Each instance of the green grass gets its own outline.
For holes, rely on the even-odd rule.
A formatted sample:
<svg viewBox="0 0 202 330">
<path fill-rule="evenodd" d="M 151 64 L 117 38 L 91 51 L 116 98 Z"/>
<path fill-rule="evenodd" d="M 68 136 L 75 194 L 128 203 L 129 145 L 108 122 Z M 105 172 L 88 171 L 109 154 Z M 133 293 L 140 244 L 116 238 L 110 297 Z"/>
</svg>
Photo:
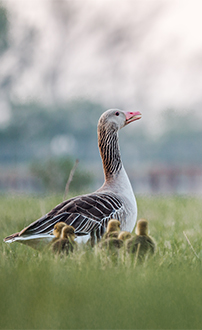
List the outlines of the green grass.
<svg viewBox="0 0 202 330">
<path fill-rule="evenodd" d="M 78 251 L 67 257 L 58 257 L 46 252 L 38 252 L 26 246 L 16 243 L 8 245 L 2 242 L 4 237 L 21 229 L 26 225 L 48 211 L 60 201 L 59 197 L 40 198 L 26 197 L 12 197 L 0 196 L 0 236 L 1 241 L 0 250 L 0 329 L 7 329 L 202 329 L 202 269 L 201 265 L 202 251 L 202 229 L 201 225 L 202 211 L 202 200 L 198 198 L 161 197 L 149 198 L 138 198 L 138 218 L 143 217 L 149 220 L 151 235 L 155 238 L 158 248 L 154 257 L 134 266 L 134 260 L 120 251 L 119 256 L 109 255 L 107 252 L 85 246 L 81 246 Z M 200 259 L 195 256 L 183 234 L 184 230 Z"/>
</svg>

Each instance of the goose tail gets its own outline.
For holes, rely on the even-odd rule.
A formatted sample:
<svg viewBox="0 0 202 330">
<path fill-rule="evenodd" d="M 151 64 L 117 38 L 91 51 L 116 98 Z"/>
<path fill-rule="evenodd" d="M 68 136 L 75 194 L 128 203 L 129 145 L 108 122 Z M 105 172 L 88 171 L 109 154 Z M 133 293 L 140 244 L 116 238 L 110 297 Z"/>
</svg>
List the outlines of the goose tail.
<svg viewBox="0 0 202 330">
<path fill-rule="evenodd" d="M 54 238 L 54 236 L 49 234 L 30 235 L 26 235 L 22 236 L 18 235 L 21 233 L 16 233 L 4 238 L 4 242 L 7 243 L 11 243 L 16 242 L 24 244 L 29 246 L 33 248 L 38 250 L 42 249 L 48 245 Z"/>
<path fill-rule="evenodd" d="M 16 233 L 15 233 L 6 237 L 5 239 L 4 237 L 4 242 L 9 243 L 11 243 L 15 241 L 17 237 L 18 239 L 19 235 L 19 232 L 18 232 Z"/>
</svg>

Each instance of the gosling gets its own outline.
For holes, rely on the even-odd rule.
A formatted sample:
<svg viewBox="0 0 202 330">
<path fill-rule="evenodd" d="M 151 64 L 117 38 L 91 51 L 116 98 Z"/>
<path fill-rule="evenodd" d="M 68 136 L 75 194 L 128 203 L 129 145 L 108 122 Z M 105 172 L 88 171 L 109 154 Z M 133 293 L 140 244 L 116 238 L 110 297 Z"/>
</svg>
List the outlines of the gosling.
<svg viewBox="0 0 202 330">
<path fill-rule="evenodd" d="M 54 252 L 59 254 L 60 253 L 62 252 L 68 254 L 69 252 L 73 252 L 74 249 L 77 245 L 75 241 L 74 242 L 75 236 L 75 230 L 72 226 L 66 225 L 62 228 L 62 231 L 59 239 L 58 239 L 52 244 L 52 248 Z"/>
<path fill-rule="evenodd" d="M 53 245 L 61 236 L 62 228 L 67 225 L 66 224 L 65 222 L 59 222 L 54 225 L 53 233 L 51 233 L 55 236 L 54 237 L 50 243 L 48 244 L 47 249 L 51 249 L 50 248 L 52 249 Z"/>
<path fill-rule="evenodd" d="M 156 245 L 154 241 L 148 234 L 148 221 L 145 219 L 140 219 L 137 223 L 136 231 L 136 236 L 131 238 L 127 242 L 127 251 L 130 253 L 138 253 L 138 259 L 142 259 L 147 253 L 151 255 L 155 253 Z"/>
<path fill-rule="evenodd" d="M 124 244 L 122 240 L 115 237 L 110 237 L 100 242 L 99 247 L 102 248 L 106 248 L 110 250 L 122 248 L 120 247 L 123 247 L 123 243 Z"/>
<path fill-rule="evenodd" d="M 106 232 L 103 236 L 102 240 L 99 245 L 100 248 L 108 248 L 109 250 L 118 249 L 122 247 L 123 246 L 123 242 L 122 240 L 118 238 L 118 236 L 120 232 L 120 222 L 116 219 L 110 219 L 108 223 Z"/>
<path fill-rule="evenodd" d="M 58 239 L 60 238 L 62 230 L 63 227 L 67 225 L 66 224 L 65 222 L 57 222 L 59 223 L 55 224 L 53 232 L 53 234 L 55 237 L 52 242 L 52 243 Z"/>
<path fill-rule="evenodd" d="M 120 222 L 116 219 L 113 219 L 109 220 L 107 227 L 106 233 L 103 235 L 103 239 L 114 238 L 118 238 L 118 236 L 120 232 Z"/>
</svg>

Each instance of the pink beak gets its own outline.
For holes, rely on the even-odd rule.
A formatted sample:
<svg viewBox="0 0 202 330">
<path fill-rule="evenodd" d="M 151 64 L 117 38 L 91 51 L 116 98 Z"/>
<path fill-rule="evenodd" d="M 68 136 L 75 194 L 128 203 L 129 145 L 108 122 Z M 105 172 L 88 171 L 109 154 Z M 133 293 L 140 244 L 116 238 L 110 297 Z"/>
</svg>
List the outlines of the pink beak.
<svg viewBox="0 0 202 330">
<path fill-rule="evenodd" d="M 124 111 L 124 112 L 126 119 L 125 125 L 129 124 L 129 123 L 134 121 L 140 119 L 142 115 L 141 114 L 139 111 L 133 112 L 128 111 Z"/>
</svg>

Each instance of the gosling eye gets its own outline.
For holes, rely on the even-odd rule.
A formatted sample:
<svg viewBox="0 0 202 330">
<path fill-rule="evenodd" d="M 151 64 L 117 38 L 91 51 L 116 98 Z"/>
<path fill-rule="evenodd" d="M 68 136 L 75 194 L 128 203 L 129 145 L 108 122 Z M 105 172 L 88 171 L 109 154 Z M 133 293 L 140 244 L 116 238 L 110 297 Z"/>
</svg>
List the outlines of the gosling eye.
<svg viewBox="0 0 202 330">
<path fill-rule="evenodd" d="M 119 116 L 119 112 L 118 111 L 114 114 L 117 116 Z"/>
</svg>

